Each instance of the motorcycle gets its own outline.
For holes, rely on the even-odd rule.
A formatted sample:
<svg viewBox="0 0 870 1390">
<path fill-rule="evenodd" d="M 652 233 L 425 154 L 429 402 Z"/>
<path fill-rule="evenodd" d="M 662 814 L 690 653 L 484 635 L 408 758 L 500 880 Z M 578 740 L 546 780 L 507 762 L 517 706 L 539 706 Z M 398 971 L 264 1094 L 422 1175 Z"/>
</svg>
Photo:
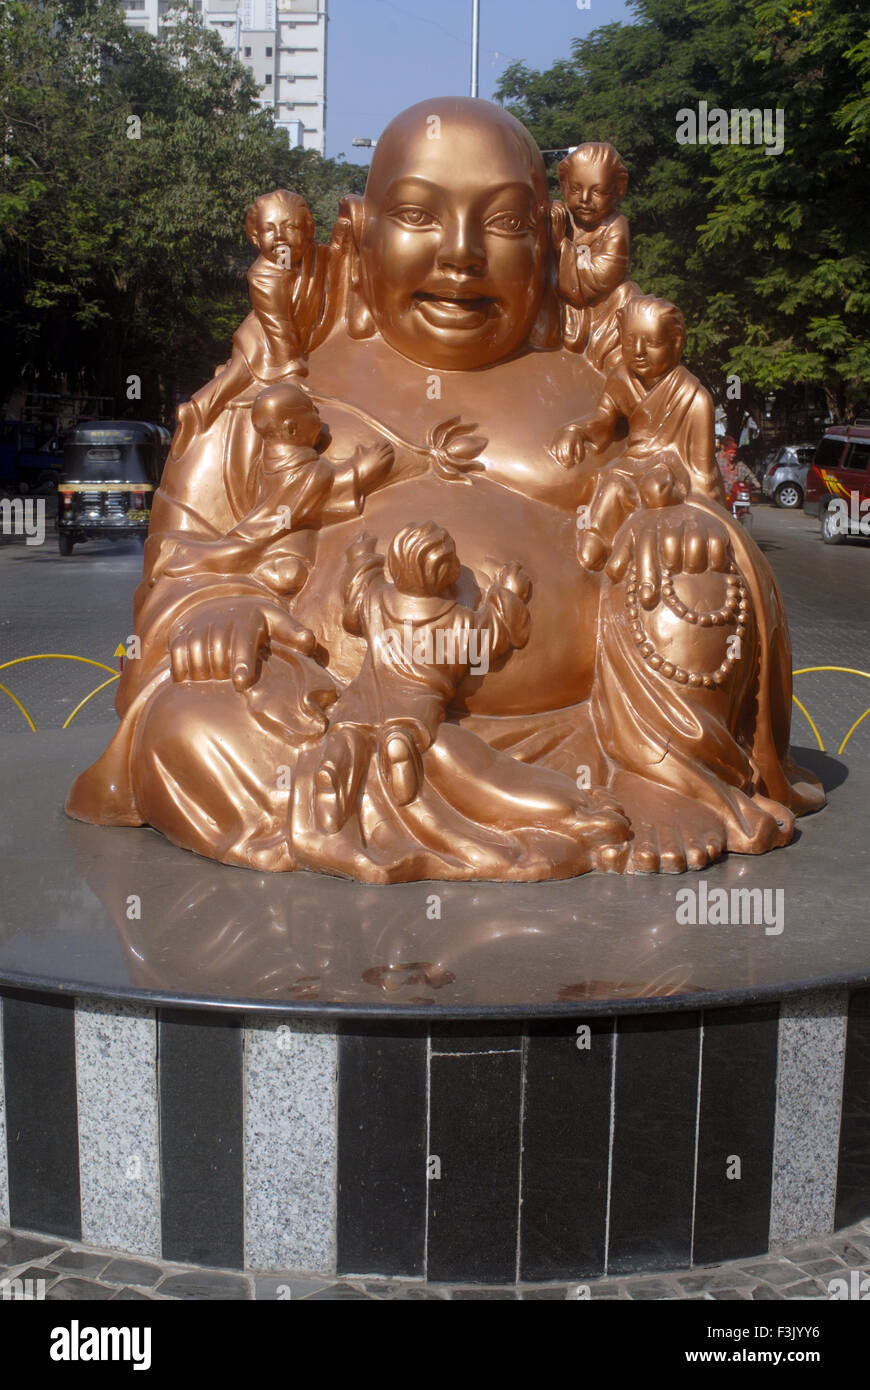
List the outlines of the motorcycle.
<svg viewBox="0 0 870 1390">
<path fill-rule="evenodd" d="M 751 495 L 749 487 L 745 482 L 735 481 L 731 489 L 727 499 L 732 516 L 747 529 L 751 529 L 752 522 L 751 513 Z"/>
</svg>

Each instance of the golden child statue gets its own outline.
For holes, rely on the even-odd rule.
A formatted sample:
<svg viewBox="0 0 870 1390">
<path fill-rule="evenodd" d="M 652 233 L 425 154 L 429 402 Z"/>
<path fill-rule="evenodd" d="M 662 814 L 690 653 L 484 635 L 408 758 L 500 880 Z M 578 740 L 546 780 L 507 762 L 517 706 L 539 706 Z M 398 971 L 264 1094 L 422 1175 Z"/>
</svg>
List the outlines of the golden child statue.
<svg viewBox="0 0 870 1390">
<path fill-rule="evenodd" d="M 640 290 L 628 277 L 630 239 L 627 219 L 617 210 L 628 187 L 628 172 L 618 152 L 607 142 L 587 142 L 576 147 L 557 167 L 564 204 L 553 204 L 553 233 L 558 256 L 558 290 L 563 303 L 563 343 L 573 351 L 580 352 L 598 369 L 606 371 L 619 361 L 618 310 Z"/>
</svg>

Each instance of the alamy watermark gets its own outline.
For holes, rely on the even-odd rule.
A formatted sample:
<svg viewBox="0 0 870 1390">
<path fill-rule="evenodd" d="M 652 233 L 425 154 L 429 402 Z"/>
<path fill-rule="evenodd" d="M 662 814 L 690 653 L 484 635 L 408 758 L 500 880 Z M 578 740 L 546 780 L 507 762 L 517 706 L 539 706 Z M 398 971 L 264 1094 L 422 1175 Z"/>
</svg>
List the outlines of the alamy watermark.
<svg viewBox="0 0 870 1390">
<path fill-rule="evenodd" d="M 711 108 L 702 99 L 696 108 L 682 108 L 676 112 L 676 139 L 678 144 L 699 144 L 722 145 L 730 144 L 763 145 L 765 154 L 769 156 L 781 155 L 784 150 L 784 110 L 780 108 Z"/>
<path fill-rule="evenodd" d="M 0 1282 L 0 1299 L 7 1301 L 40 1301 L 45 1300 L 46 1278 L 36 1278 L 4 1277 Z"/>
<path fill-rule="evenodd" d="M 46 530 L 45 517 L 46 511 L 45 498 L 0 498 L 0 535 L 24 535 L 28 546 L 44 544 Z"/>
<path fill-rule="evenodd" d="M 748 926 L 763 926 L 766 936 L 779 936 L 784 928 L 784 890 L 764 888 L 709 888 L 707 881 L 702 879 L 697 886 L 686 886 L 675 892 L 677 925 Z"/>
<path fill-rule="evenodd" d="M 846 497 L 840 496 L 831 498 L 827 505 L 827 512 L 830 519 L 828 523 L 831 533 L 846 536 L 870 537 L 870 496 L 863 497 L 853 489 Z"/>
<path fill-rule="evenodd" d="M 151 1368 L 151 1328 L 123 1326 L 82 1326 L 78 1319 L 73 1319 L 68 1326 L 58 1326 L 52 1329 L 49 1356 L 53 1361 L 130 1362 L 134 1371 L 147 1370 Z"/>
<path fill-rule="evenodd" d="M 410 621 L 404 621 L 401 632 L 398 628 L 388 628 L 374 638 L 374 645 L 381 654 L 408 665 L 432 665 L 468 666 L 471 675 L 485 674 L 489 671 L 490 635 L 487 630 L 438 628 L 433 632 L 430 626 L 417 630 Z"/>
<path fill-rule="evenodd" d="M 865 1301 L 870 1301 L 870 1277 L 858 1270 L 852 1268 L 851 1272 L 844 1270 L 842 1276 L 830 1279 L 827 1284 L 828 1295 L 832 1300 Z"/>
</svg>

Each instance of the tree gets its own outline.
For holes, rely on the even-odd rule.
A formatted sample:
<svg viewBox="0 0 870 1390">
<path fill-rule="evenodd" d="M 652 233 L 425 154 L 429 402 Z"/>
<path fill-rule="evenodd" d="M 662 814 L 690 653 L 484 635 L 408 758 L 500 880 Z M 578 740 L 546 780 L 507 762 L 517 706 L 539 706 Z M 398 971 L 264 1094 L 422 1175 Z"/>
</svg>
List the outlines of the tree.
<svg viewBox="0 0 870 1390">
<path fill-rule="evenodd" d="M 629 165 L 631 184 L 624 208 L 633 228 L 632 276 L 646 289 L 680 303 L 689 321 L 688 361 L 721 397 L 726 375 L 740 374 L 744 390 L 736 414 L 771 391 L 802 393 L 805 384 L 822 387 L 836 417 L 855 408 L 870 388 L 870 249 L 865 231 L 870 204 L 863 172 L 870 136 L 870 40 L 861 6 L 842 0 L 634 0 L 635 23 L 608 25 L 573 45 L 573 57 L 540 74 L 517 63 L 505 71 L 498 95 L 530 128 L 543 149 L 564 148 L 588 139 L 610 139 Z M 782 110 L 785 118 L 785 147 L 781 155 L 767 155 L 762 144 L 677 144 L 677 113 L 703 102 L 710 108 Z"/>
<path fill-rule="evenodd" d="M 782 157 L 768 158 L 760 147 L 722 146 L 713 151 L 707 215 L 699 234 L 699 253 L 712 259 L 721 283 L 726 268 L 742 281 L 728 366 L 767 392 L 805 383 L 823 387 L 833 417 L 841 420 L 866 398 L 870 381 L 870 246 L 866 230 L 870 209 L 865 170 L 868 149 L 867 18 L 855 5 L 839 0 L 805 0 L 802 7 L 779 0 L 753 4 L 755 48 L 742 57 L 741 69 L 757 83 L 766 104 L 784 109 L 786 141 Z M 724 13 L 722 0 L 710 6 Z"/>
<path fill-rule="evenodd" d="M 148 415 L 199 385 L 229 352 L 229 339 L 248 308 L 244 272 L 252 257 L 243 235 L 244 211 L 254 196 L 285 183 L 309 198 L 321 236 L 328 237 L 340 193 L 359 188 L 366 171 L 289 147 L 286 135 L 258 105 L 254 76 L 223 46 L 215 33 L 194 20 L 177 24 L 160 40 L 127 27 L 114 0 L 51 0 L 37 5 L 5 0 L 0 28 L 0 118 L 5 135 L 5 161 L 0 173 L 0 262 L 6 291 L 0 317 L 13 350 L 3 369 L 3 397 L 19 379 L 52 390 L 62 385 L 113 396 L 126 409 L 126 382 L 133 374 L 141 381 L 141 399 L 129 402 L 131 412 Z"/>
</svg>

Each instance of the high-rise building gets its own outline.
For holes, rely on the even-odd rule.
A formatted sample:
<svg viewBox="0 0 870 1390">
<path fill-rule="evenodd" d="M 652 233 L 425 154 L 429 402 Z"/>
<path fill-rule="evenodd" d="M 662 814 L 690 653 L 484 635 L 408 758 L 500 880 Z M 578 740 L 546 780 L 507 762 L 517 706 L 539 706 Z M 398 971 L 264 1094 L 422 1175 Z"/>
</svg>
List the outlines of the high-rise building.
<svg viewBox="0 0 870 1390">
<path fill-rule="evenodd" d="M 182 11 L 197 13 L 252 72 L 259 87 L 261 103 L 273 109 L 276 124 L 287 131 L 292 144 L 325 153 L 327 0 L 118 0 L 129 27 L 145 29 L 156 35 Z"/>
</svg>

